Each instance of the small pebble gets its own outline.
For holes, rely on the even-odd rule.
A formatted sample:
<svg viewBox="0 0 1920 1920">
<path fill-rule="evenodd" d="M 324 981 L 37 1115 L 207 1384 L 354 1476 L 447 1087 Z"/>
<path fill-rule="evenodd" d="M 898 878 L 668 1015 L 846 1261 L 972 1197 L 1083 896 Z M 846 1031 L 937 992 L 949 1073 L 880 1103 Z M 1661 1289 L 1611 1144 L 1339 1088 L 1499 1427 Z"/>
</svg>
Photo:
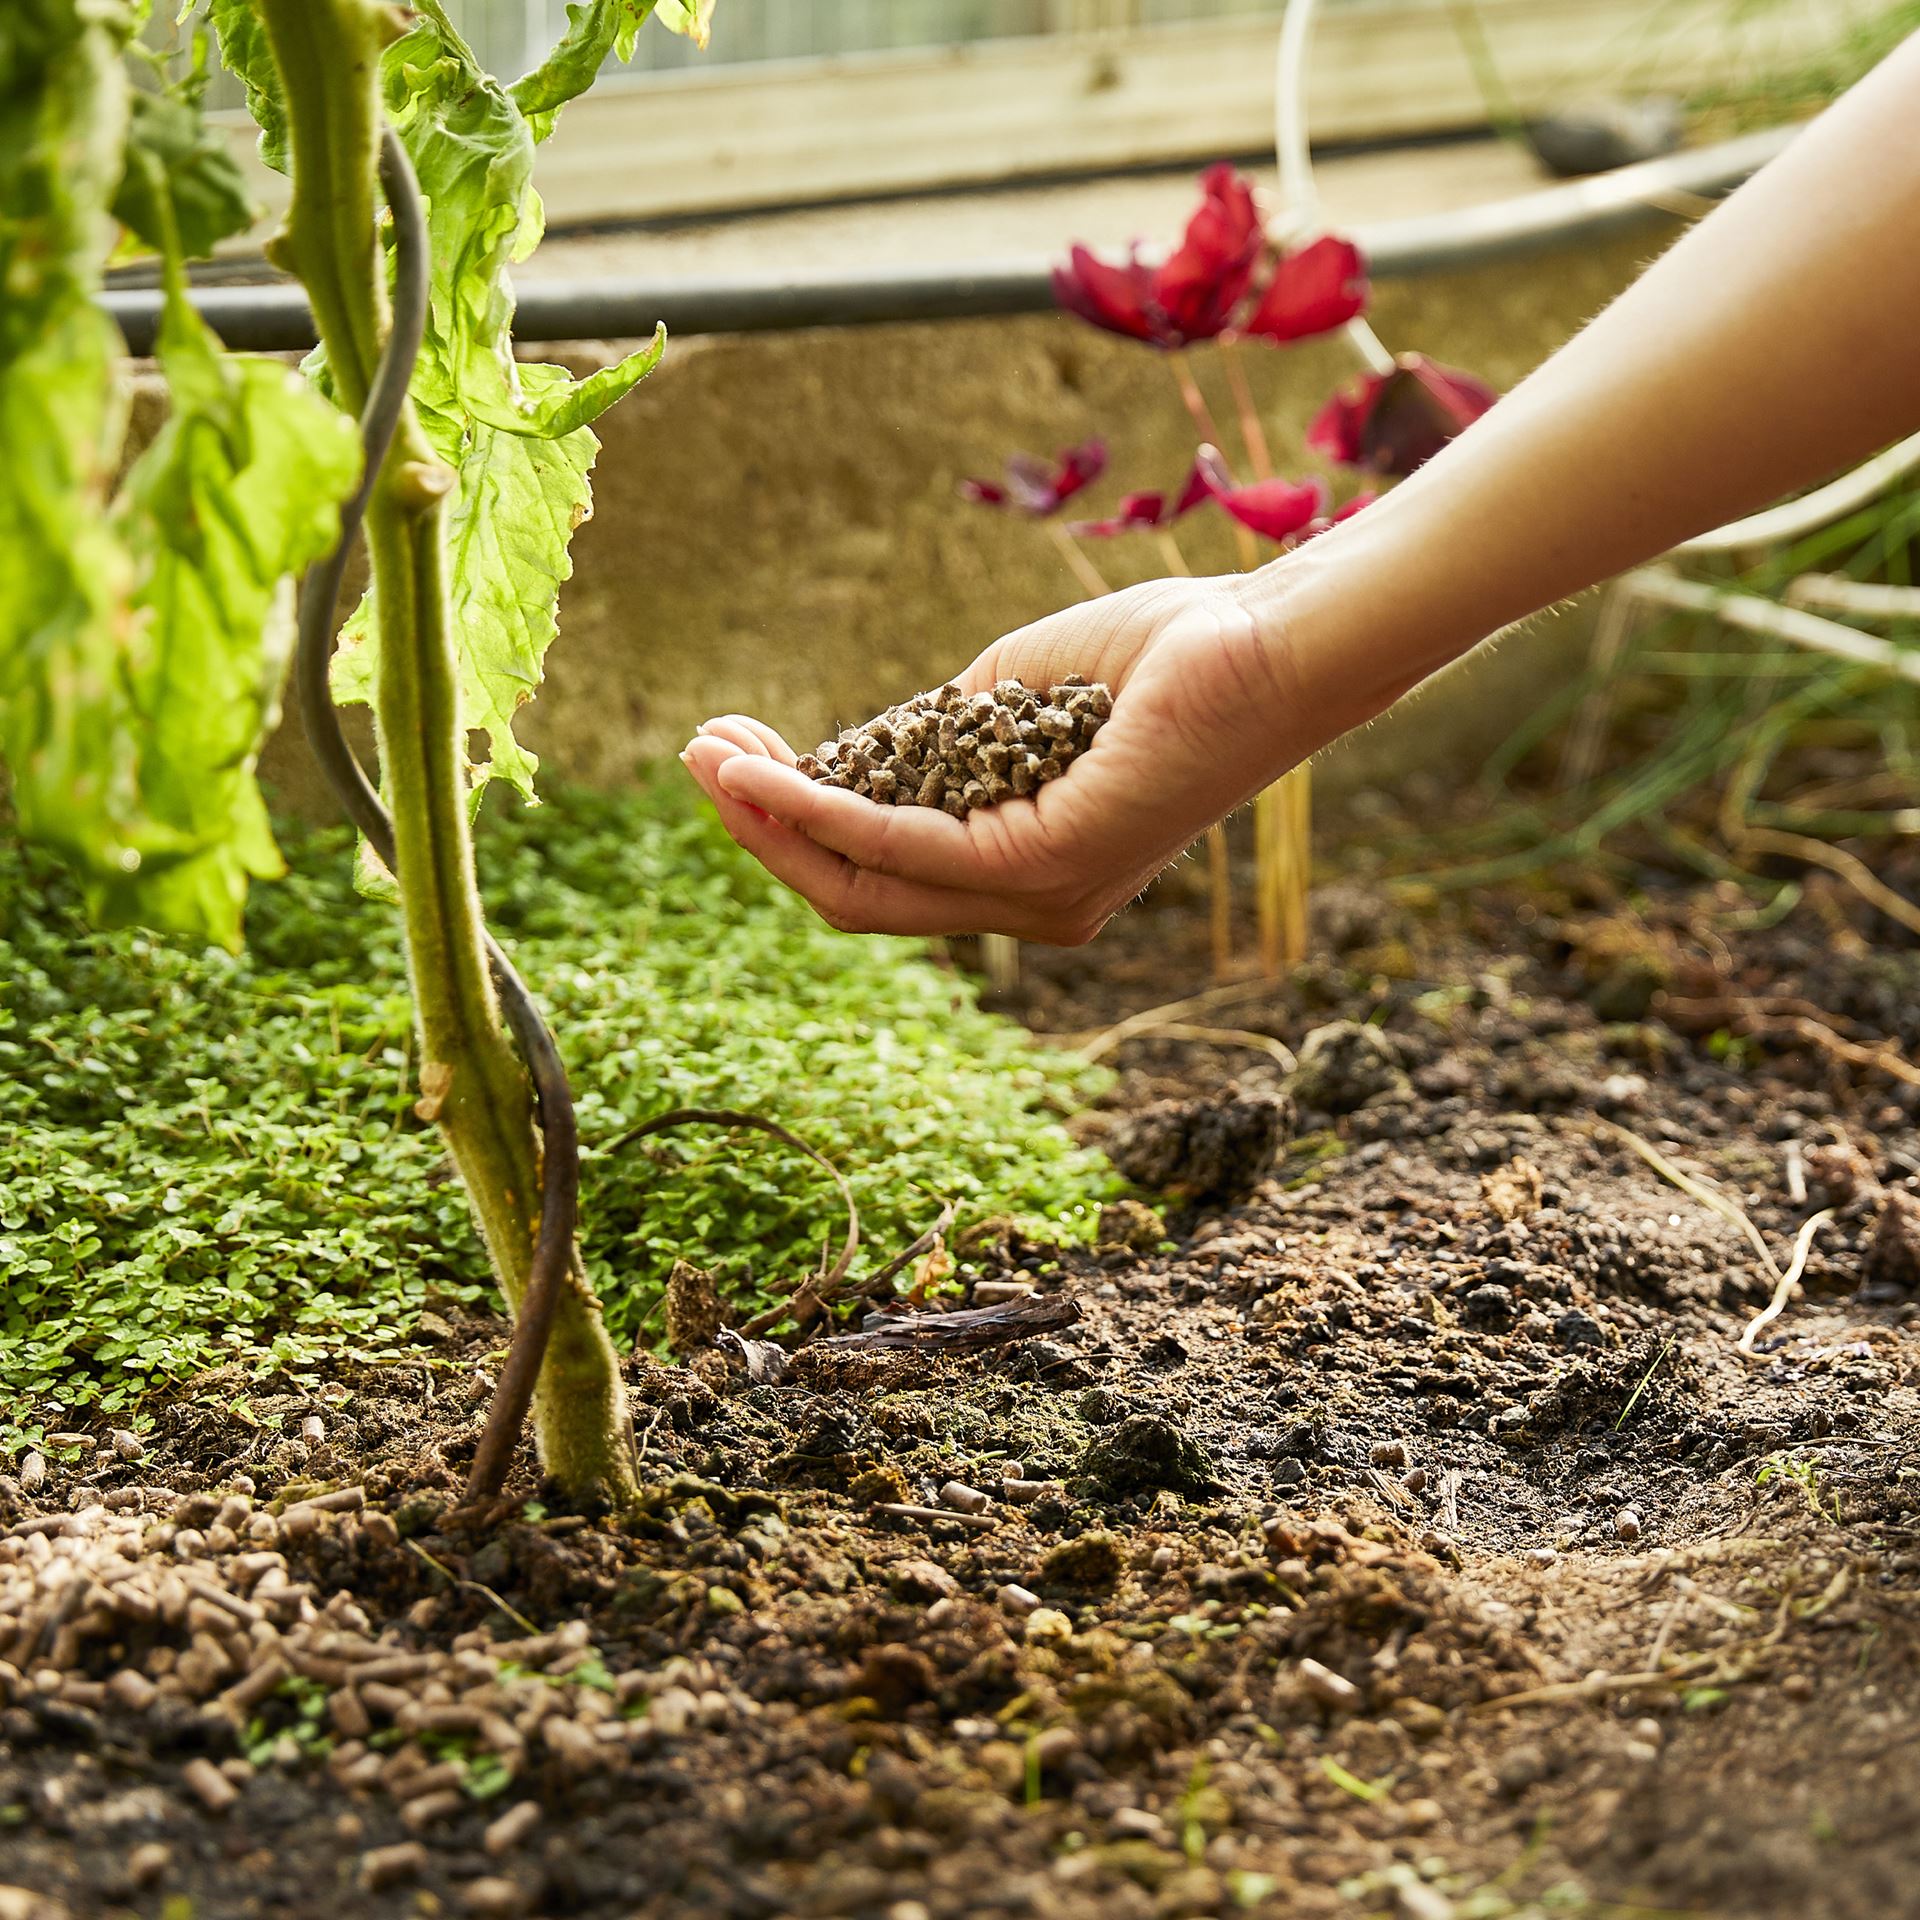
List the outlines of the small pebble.
<svg viewBox="0 0 1920 1920">
<path fill-rule="evenodd" d="M 985 1492 L 955 1480 L 947 1482 L 940 1490 L 940 1499 L 943 1505 L 963 1513 L 977 1513 L 989 1505 L 989 1497 Z"/>
<path fill-rule="evenodd" d="M 999 1605 L 1003 1611 L 1020 1616 L 1030 1615 L 1041 1607 L 1040 1597 L 1017 1583 L 1007 1583 L 999 1588 L 996 1597 Z"/>
<path fill-rule="evenodd" d="M 326 1428 L 324 1420 L 319 1415 L 308 1415 L 303 1420 L 301 1426 L 301 1439 L 310 1446 L 318 1446 L 324 1444 L 326 1437 Z"/>
<path fill-rule="evenodd" d="M 1362 1698 L 1360 1690 L 1354 1683 L 1312 1658 L 1302 1658 L 1298 1664 L 1299 1674 L 1308 1691 L 1324 1704 L 1342 1711 L 1352 1711 L 1358 1707 Z"/>
<path fill-rule="evenodd" d="M 1058 1610 L 1042 1606 L 1027 1615 L 1024 1631 L 1024 1638 L 1031 1644 L 1058 1643 L 1072 1638 L 1072 1622 L 1066 1614 Z"/>
<path fill-rule="evenodd" d="M 44 1455 L 37 1451 L 29 1451 L 22 1461 L 17 1478 L 22 1492 L 30 1496 L 38 1492 L 46 1480 L 47 1466 Z"/>
<path fill-rule="evenodd" d="M 1397 1440 L 1390 1440 L 1374 1444 L 1370 1450 L 1370 1463 L 1378 1467 L 1406 1467 L 1408 1463 L 1407 1451 L 1404 1442 Z"/>
<path fill-rule="evenodd" d="M 1456 1909 L 1454 1903 L 1446 1894 L 1424 1882 L 1408 1878 L 1399 1881 L 1395 1888 L 1395 1906 L 1396 1920 L 1454 1920 Z"/>
<path fill-rule="evenodd" d="M 1638 1539 L 1644 1530 L 1641 1517 L 1634 1508 L 1628 1507 L 1622 1509 L 1615 1517 L 1614 1530 L 1619 1540 L 1631 1542 Z"/>
<path fill-rule="evenodd" d="M 111 1431 L 110 1439 L 113 1451 L 124 1461 L 133 1462 L 143 1458 L 146 1450 L 143 1442 L 130 1430 L 120 1429 Z"/>
</svg>

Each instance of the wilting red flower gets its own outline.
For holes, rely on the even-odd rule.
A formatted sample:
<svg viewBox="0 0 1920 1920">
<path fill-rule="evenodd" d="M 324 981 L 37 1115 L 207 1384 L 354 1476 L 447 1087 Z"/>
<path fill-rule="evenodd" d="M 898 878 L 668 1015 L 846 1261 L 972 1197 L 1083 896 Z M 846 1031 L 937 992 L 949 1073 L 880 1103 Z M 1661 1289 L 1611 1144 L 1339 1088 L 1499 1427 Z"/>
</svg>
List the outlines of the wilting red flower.
<svg viewBox="0 0 1920 1920">
<path fill-rule="evenodd" d="M 1073 246 L 1068 264 L 1053 269 L 1054 299 L 1063 308 L 1101 329 L 1170 350 L 1220 335 L 1248 289 L 1263 242 L 1263 231 L 1250 182 L 1222 162 L 1201 176 L 1202 204 L 1189 223 L 1180 247 L 1156 270 L 1131 253 L 1124 266 L 1103 262 L 1081 245 Z"/>
<path fill-rule="evenodd" d="M 1125 533 L 1169 528 L 1212 494 L 1197 457 L 1178 493 L 1171 495 L 1159 490 L 1136 492 L 1123 496 L 1113 516 L 1099 520 L 1070 523 L 1068 530 L 1076 536 L 1103 538 Z"/>
<path fill-rule="evenodd" d="M 1402 478 L 1418 468 L 1492 406 L 1498 395 L 1471 375 L 1438 365 L 1420 354 L 1399 355 L 1392 372 L 1367 375 L 1357 386 L 1332 398 L 1307 430 L 1306 441 L 1317 452 L 1341 464 Z"/>
<path fill-rule="evenodd" d="M 1327 235 L 1277 260 L 1270 279 L 1239 331 L 1282 343 L 1313 337 L 1338 328 L 1364 311 L 1369 295 L 1366 261 L 1357 246 L 1342 237 Z"/>
<path fill-rule="evenodd" d="M 1327 502 L 1326 488 L 1317 480 L 1297 484 L 1276 477 L 1237 487 L 1218 449 L 1203 446 L 1196 461 L 1194 476 L 1206 493 L 1234 520 L 1263 537 L 1282 543 L 1304 532 L 1321 514 Z"/>
<path fill-rule="evenodd" d="M 1108 456 L 1105 441 L 1098 438 L 1060 451 L 1051 464 L 1033 455 L 1018 452 L 1005 462 L 1003 483 L 966 478 L 959 484 L 962 497 L 980 505 L 1003 506 L 1037 517 L 1049 517 L 1104 472 Z"/>
</svg>

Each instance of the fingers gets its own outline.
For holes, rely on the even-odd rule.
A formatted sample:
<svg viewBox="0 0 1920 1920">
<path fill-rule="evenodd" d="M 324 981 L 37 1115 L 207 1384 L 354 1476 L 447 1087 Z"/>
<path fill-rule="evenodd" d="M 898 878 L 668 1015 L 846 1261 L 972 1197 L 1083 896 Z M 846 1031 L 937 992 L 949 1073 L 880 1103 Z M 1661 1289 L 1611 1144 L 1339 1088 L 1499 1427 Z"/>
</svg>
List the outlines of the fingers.
<svg viewBox="0 0 1920 1920">
<path fill-rule="evenodd" d="M 773 728 L 748 715 L 729 714 L 706 721 L 700 728 L 701 734 L 727 740 L 749 752 L 763 753 L 788 766 L 795 765 L 797 756 L 781 735 Z"/>
<path fill-rule="evenodd" d="M 756 808 L 825 849 L 871 872 L 949 888 L 979 888 L 987 878 L 981 849 L 961 822 L 932 808 L 883 806 L 846 790 L 821 784 L 764 756 L 741 752 L 718 764 L 715 782 L 727 796 Z"/>
<path fill-rule="evenodd" d="M 777 878 L 804 897 L 829 924 L 846 931 L 908 935 L 993 931 L 1058 944 L 1077 944 L 1092 936 L 1104 914 L 1091 918 L 1077 905 L 1006 896 L 990 888 L 935 883 L 921 873 L 903 875 L 861 865 L 731 789 L 734 785 L 779 787 L 775 799 L 789 800 L 788 781 L 886 821 L 923 810 L 882 808 L 836 789 L 822 789 L 761 755 L 705 733 L 693 741 L 681 758 L 715 805 L 726 831 Z M 965 828 L 945 815 L 926 813 L 927 826 L 949 829 L 966 841 Z"/>
</svg>

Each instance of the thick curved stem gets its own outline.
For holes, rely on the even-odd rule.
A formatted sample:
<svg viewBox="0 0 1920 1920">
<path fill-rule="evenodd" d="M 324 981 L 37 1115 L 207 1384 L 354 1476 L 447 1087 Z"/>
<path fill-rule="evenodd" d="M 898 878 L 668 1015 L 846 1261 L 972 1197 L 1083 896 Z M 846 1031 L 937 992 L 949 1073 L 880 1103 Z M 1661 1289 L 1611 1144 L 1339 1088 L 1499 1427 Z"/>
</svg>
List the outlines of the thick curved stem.
<svg viewBox="0 0 1920 1920">
<path fill-rule="evenodd" d="M 631 1490 L 631 1450 L 617 1364 L 576 1255 L 578 1151 L 571 1097 L 552 1037 L 506 956 L 484 931 L 474 879 L 459 739 L 457 663 L 448 628 L 440 509 L 453 477 L 424 444 L 405 397 L 426 311 L 427 239 L 417 188 L 400 142 L 389 132 L 380 154 L 396 236 L 396 298 L 389 318 L 372 234 L 373 77 L 392 16 L 371 0 L 259 0 L 288 89 L 296 188 L 278 255 L 307 282 L 339 393 L 362 415 L 367 471 L 344 516 L 341 547 L 310 576 L 302 596 L 298 687 L 311 741 L 348 812 L 398 878 L 422 1042 L 424 1103 L 444 1128 L 517 1323 L 468 1486 L 472 1499 L 498 1492 L 537 1381 L 543 1457 L 554 1476 L 575 1492 Z M 341 736 L 326 680 L 343 557 L 363 518 L 368 531 L 381 650 L 378 708 L 392 816 Z M 545 1139 L 536 1143 L 525 1078 L 499 1026 L 503 1013 L 532 1075 Z"/>
</svg>

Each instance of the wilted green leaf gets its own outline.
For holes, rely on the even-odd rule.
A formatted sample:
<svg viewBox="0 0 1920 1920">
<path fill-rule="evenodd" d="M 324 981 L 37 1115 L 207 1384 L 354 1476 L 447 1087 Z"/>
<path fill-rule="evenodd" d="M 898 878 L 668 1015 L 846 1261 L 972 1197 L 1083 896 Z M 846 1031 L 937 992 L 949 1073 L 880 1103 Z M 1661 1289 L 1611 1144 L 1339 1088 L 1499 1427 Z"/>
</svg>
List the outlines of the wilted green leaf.
<svg viewBox="0 0 1920 1920">
<path fill-rule="evenodd" d="M 561 107 L 587 90 L 610 55 L 625 63 L 633 57 L 640 29 L 654 9 L 654 0 L 585 0 L 567 7 L 568 28 L 543 62 L 514 84 L 511 97 L 530 123 L 535 140 L 544 140 L 552 131 Z"/>
<path fill-rule="evenodd" d="M 282 869 L 253 773 L 259 746 L 274 722 L 294 634 L 294 577 L 339 537 L 339 503 L 357 478 L 361 452 L 354 427 L 289 369 L 273 361 L 224 355 L 182 297 L 170 302 L 158 350 L 170 389 L 170 417 L 130 473 L 115 517 L 137 568 L 132 604 L 138 641 L 128 663 L 131 747 L 138 757 L 138 789 L 157 847 L 139 866 L 97 888 L 95 910 L 106 924 L 129 921 L 197 932 L 236 945 L 248 876 L 275 877 Z"/>
<path fill-rule="evenodd" d="M 130 114 L 122 54 L 135 15 L 99 0 L 30 0 L 0 20 L 0 284 L 0 434 L 9 455 L 0 465 L 0 736 L 21 829 L 57 849 L 80 871 L 91 908 L 105 918 L 135 918 L 228 942 L 237 940 L 246 875 L 279 869 L 251 770 L 284 665 L 293 572 L 330 544 L 359 459 L 352 428 L 278 364 L 225 358 L 184 301 L 174 214 L 183 203 L 212 216 L 181 183 L 206 181 L 184 158 L 205 148 L 201 135 L 175 120 L 160 141 L 125 144 Z M 125 415 L 112 364 L 119 338 L 92 301 L 112 232 L 109 204 L 126 179 L 170 264 L 161 360 L 171 385 L 168 421 L 110 502 Z"/>
<path fill-rule="evenodd" d="M 259 152 L 264 163 L 277 172 L 286 173 L 289 167 L 288 133 L 285 104 L 265 28 L 252 0 L 209 0 L 209 14 L 219 42 L 222 65 L 244 84 L 248 111 L 260 129 Z"/>
<path fill-rule="evenodd" d="M 658 17 L 663 26 L 690 39 L 703 50 L 708 46 L 716 0 L 659 0 Z"/>
<path fill-rule="evenodd" d="M 459 476 L 449 518 L 452 626 L 459 654 L 464 727 L 488 740 L 488 759 L 473 769 L 475 787 L 498 775 L 531 799 L 536 761 L 513 736 L 513 714 L 536 692 L 556 629 L 559 587 L 570 575 L 569 539 L 592 509 L 588 475 L 599 446 L 588 425 L 658 363 L 665 333 L 617 364 L 579 381 L 558 367 L 518 364 L 512 354 L 513 297 L 507 270 L 538 243 L 544 220 L 532 182 L 534 136 L 513 95 L 481 70 L 435 0 L 427 0 L 412 29 L 389 49 L 383 71 L 387 110 L 408 147 L 428 205 L 432 258 L 431 300 L 411 396 L 433 448 Z M 348 623 L 332 674 L 336 699 L 371 702 L 377 671 L 377 636 L 365 602 Z"/>
<path fill-rule="evenodd" d="M 221 240 L 248 229 L 256 215 L 244 178 L 223 137 L 209 127 L 195 105 L 180 96 L 138 90 L 132 95 L 126 167 L 111 211 L 146 247 L 158 251 L 163 247 L 162 214 L 155 202 L 158 190 L 167 192 L 181 249 L 190 259 L 207 256 Z"/>
<path fill-rule="evenodd" d="M 0 10 L 0 349 L 0 643 L 0 751 L 11 769 L 14 803 L 24 829 L 96 869 L 115 866 L 129 851 L 138 813 L 133 781 L 115 750 L 124 703 L 114 622 L 131 570 L 103 520 L 125 413 L 111 374 L 119 337 L 92 302 L 113 229 L 106 206 L 120 176 L 128 94 L 120 52 L 133 25 L 129 11 L 68 0 L 23 0 Z"/>
</svg>

